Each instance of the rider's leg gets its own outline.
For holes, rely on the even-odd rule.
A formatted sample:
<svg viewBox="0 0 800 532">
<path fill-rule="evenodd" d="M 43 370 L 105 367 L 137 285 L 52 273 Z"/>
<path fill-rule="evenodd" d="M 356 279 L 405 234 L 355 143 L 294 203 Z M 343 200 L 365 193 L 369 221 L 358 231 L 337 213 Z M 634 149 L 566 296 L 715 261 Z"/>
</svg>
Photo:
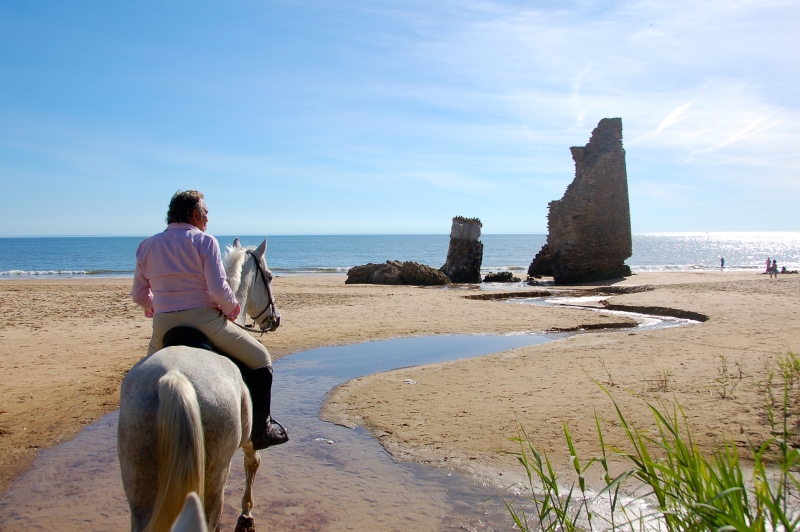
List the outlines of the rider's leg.
<svg viewBox="0 0 800 532">
<path fill-rule="evenodd" d="M 192 326 L 203 332 L 216 347 L 231 357 L 239 361 L 249 369 L 261 368 L 272 364 L 271 357 L 267 349 L 247 332 L 240 329 L 224 317 L 220 310 L 207 307 L 179 312 L 185 321 L 184 325 Z"/>
<path fill-rule="evenodd" d="M 245 377 L 250 390 L 253 407 L 253 426 L 251 434 L 251 440 L 255 449 L 259 450 L 274 445 L 285 443 L 288 439 L 285 429 L 271 418 L 272 361 L 268 350 L 248 333 L 238 328 L 226 319 L 218 309 L 204 308 L 180 312 L 191 321 L 186 324 L 197 328 L 207 335 L 213 344 L 219 349 L 242 363 L 250 370 Z"/>
<path fill-rule="evenodd" d="M 157 336 L 153 333 L 150 340 L 148 347 L 147 354 L 148 356 L 161 349 L 162 347 L 161 342 L 161 338 Z"/>
<path fill-rule="evenodd" d="M 148 356 L 163 348 L 163 336 L 171 329 L 181 326 L 189 326 L 204 332 L 210 339 L 214 332 L 225 326 L 224 319 L 218 309 L 210 308 L 199 308 L 180 311 L 157 313 L 153 316 L 153 330 L 147 352 Z M 260 365 L 264 359 L 263 355 L 254 358 L 253 362 Z M 247 362 L 242 362 L 249 367 L 257 366 L 249 366 Z"/>
<path fill-rule="evenodd" d="M 207 307 L 159 314 L 153 317 L 153 332 L 148 353 L 149 354 L 162 348 L 162 341 L 165 334 L 174 327 L 183 326 L 192 327 L 204 333 L 217 348 L 240 362 L 249 369 L 267 366 L 272 364 L 270 355 L 266 348 L 246 332 L 236 327 L 226 319 L 218 309 Z"/>
</svg>

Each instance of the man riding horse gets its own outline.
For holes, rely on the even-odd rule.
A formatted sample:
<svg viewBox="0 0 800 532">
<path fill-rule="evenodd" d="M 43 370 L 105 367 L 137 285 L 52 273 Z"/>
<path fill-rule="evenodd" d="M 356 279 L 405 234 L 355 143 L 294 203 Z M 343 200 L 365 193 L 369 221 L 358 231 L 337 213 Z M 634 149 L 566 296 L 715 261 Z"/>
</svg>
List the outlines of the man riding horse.
<svg viewBox="0 0 800 532">
<path fill-rule="evenodd" d="M 227 281 L 217 240 L 205 232 L 208 221 L 208 213 L 203 194 L 194 190 L 176 192 L 170 202 L 166 230 L 143 241 L 137 250 L 135 275 L 131 295 L 134 301 L 144 308 L 145 316 L 153 318 L 153 331 L 148 349 L 148 356 L 163 348 L 164 335 L 171 329 L 181 326 L 194 328 L 205 334 L 214 346 L 247 368 L 245 379 L 249 386 L 253 405 L 253 420 L 251 438 L 255 451 L 289 441 L 285 429 L 270 417 L 271 392 L 273 372 L 270 354 L 265 347 L 233 323 L 242 310 Z"/>
</svg>

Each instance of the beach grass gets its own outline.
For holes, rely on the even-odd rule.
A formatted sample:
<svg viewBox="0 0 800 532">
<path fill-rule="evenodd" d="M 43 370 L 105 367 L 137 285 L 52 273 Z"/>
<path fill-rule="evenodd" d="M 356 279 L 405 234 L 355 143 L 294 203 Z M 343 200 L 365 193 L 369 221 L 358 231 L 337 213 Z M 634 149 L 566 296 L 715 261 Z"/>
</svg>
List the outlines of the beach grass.
<svg viewBox="0 0 800 532">
<path fill-rule="evenodd" d="M 561 478 L 547 456 L 531 442 L 522 426 L 514 440 L 520 449 L 516 456 L 527 475 L 526 497 L 504 503 L 517 526 L 522 531 L 664 530 L 671 531 L 792 531 L 800 526 L 800 452 L 800 357 L 791 351 L 779 358 L 760 387 L 765 398 L 765 413 L 773 435 L 764 442 L 748 444 L 746 464 L 741 459 L 735 441 L 729 440 L 706 457 L 699 451 L 681 406 L 677 404 L 670 415 L 648 403 L 656 428 L 648 431 L 631 425 L 606 387 L 595 381 L 615 405 L 618 425 L 625 433 L 625 449 L 605 444 L 601 421 L 594 415 L 600 454 L 584 462 L 578 456 L 567 424 L 562 427 L 570 458 L 570 478 Z M 597 493 L 586 487 L 586 471 L 599 467 L 605 486 Z M 625 465 L 622 473 L 612 476 L 609 464 L 612 459 Z"/>
</svg>

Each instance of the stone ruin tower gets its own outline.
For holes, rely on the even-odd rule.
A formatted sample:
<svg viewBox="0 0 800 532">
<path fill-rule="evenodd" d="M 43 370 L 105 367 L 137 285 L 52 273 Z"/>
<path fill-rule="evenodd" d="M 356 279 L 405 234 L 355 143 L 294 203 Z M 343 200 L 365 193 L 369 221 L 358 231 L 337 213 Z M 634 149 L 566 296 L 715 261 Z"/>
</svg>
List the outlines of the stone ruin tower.
<svg viewBox="0 0 800 532">
<path fill-rule="evenodd" d="M 455 283 L 481 283 L 480 269 L 482 264 L 483 244 L 479 241 L 482 224 L 480 220 L 476 218 L 470 219 L 459 216 L 453 218 L 448 252 L 445 265 L 440 270 Z"/>
<path fill-rule="evenodd" d="M 598 281 L 618 278 L 632 274 L 624 261 L 632 255 L 632 242 L 625 156 L 622 144 L 622 118 L 605 118 L 600 121 L 587 146 L 570 148 L 576 165 L 576 176 L 561 199 L 549 203 L 547 242 L 535 257 L 528 270 L 529 275 L 552 275 L 556 284 Z"/>
</svg>

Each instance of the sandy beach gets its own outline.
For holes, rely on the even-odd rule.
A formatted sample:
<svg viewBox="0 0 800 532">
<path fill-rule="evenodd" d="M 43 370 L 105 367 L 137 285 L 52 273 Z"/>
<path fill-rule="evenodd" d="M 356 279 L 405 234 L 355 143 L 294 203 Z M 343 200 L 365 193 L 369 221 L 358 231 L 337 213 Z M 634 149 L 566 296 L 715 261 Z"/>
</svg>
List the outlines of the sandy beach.
<svg viewBox="0 0 800 532">
<path fill-rule="evenodd" d="M 580 454 L 595 453 L 594 412 L 611 419 L 611 403 L 591 379 L 605 383 L 629 418 L 644 427 L 651 422 L 645 401 L 670 404 L 677 400 L 686 410 L 704 449 L 732 436 L 738 443 L 765 437 L 766 427 L 759 386 L 775 357 L 789 349 L 800 350 L 799 276 L 786 275 L 776 282 L 755 273 L 717 273 L 638 274 L 616 285 L 653 285 L 654 290 L 611 296 L 608 303 L 631 307 L 662 307 L 707 315 L 707 322 L 687 327 L 646 332 L 618 329 L 576 335 L 567 339 L 475 359 L 394 371 L 351 381 L 333 392 L 323 415 L 341 424 L 367 426 L 391 452 L 403 457 L 460 468 L 503 483 L 516 468 L 513 459 L 500 451 L 512 449 L 518 421 L 558 462 L 566 457 L 560 423 L 565 420 L 578 441 Z M 119 385 L 127 370 L 145 354 L 151 324 L 130 300 L 130 279 L 69 279 L 0 281 L 0 372 L 0 492 L 18 474 L 28 468 L 39 450 L 67 440 L 89 423 L 118 407 Z M 542 307 L 464 297 L 484 293 L 476 290 L 362 285 L 345 285 L 343 276 L 315 277 L 277 277 L 273 284 L 283 319 L 280 329 L 259 338 L 276 358 L 314 347 L 429 334 L 529 332 L 631 324 L 630 318 L 576 309 Z M 714 389 L 723 355 L 731 372 L 742 370 L 733 396 L 723 399 Z M 667 387 L 655 389 L 654 378 L 668 372 Z"/>
<path fill-rule="evenodd" d="M 797 298 L 800 278 L 788 274 L 776 282 L 758 274 L 698 272 L 636 275 L 616 285 L 652 285 L 654 290 L 610 297 L 609 304 L 624 307 L 655 307 L 700 313 L 708 318 L 704 323 L 678 328 L 640 332 L 633 330 L 604 331 L 576 335 L 564 340 L 479 358 L 395 371 L 350 381 L 332 393 L 323 415 L 342 424 L 367 426 L 389 451 L 404 458 L 462 469 L 502 487 L 523 479 L 517 460 L 503 451 L 519 451 L 519 445 L 509 440 L 523 427 L 531 441 L 564 473 L 570 469 L 562 422 L 568 426 L 583 461 L 599 454 L 594 415 L 604 421 L 605 444 L 624 445 L 624 434 L 611 421 L 617 420 L 612 402 L 594 380 L 607 387 L 629 422 L 640 428 L 655 428 L 648 403 L 671 415 L 677 402 L 683 407 L 699 447 L 707 453 L 727 439 L 744 448 L 749 441 L 757 444 L 770 437 L 761 387 L 779 355 L 800 349 L 800 303 Z M 417 385 L 404 384 L 405 379 L 413 379 Z M 729 377 L 722 376 L 726 365 Z"/>
</svg>

